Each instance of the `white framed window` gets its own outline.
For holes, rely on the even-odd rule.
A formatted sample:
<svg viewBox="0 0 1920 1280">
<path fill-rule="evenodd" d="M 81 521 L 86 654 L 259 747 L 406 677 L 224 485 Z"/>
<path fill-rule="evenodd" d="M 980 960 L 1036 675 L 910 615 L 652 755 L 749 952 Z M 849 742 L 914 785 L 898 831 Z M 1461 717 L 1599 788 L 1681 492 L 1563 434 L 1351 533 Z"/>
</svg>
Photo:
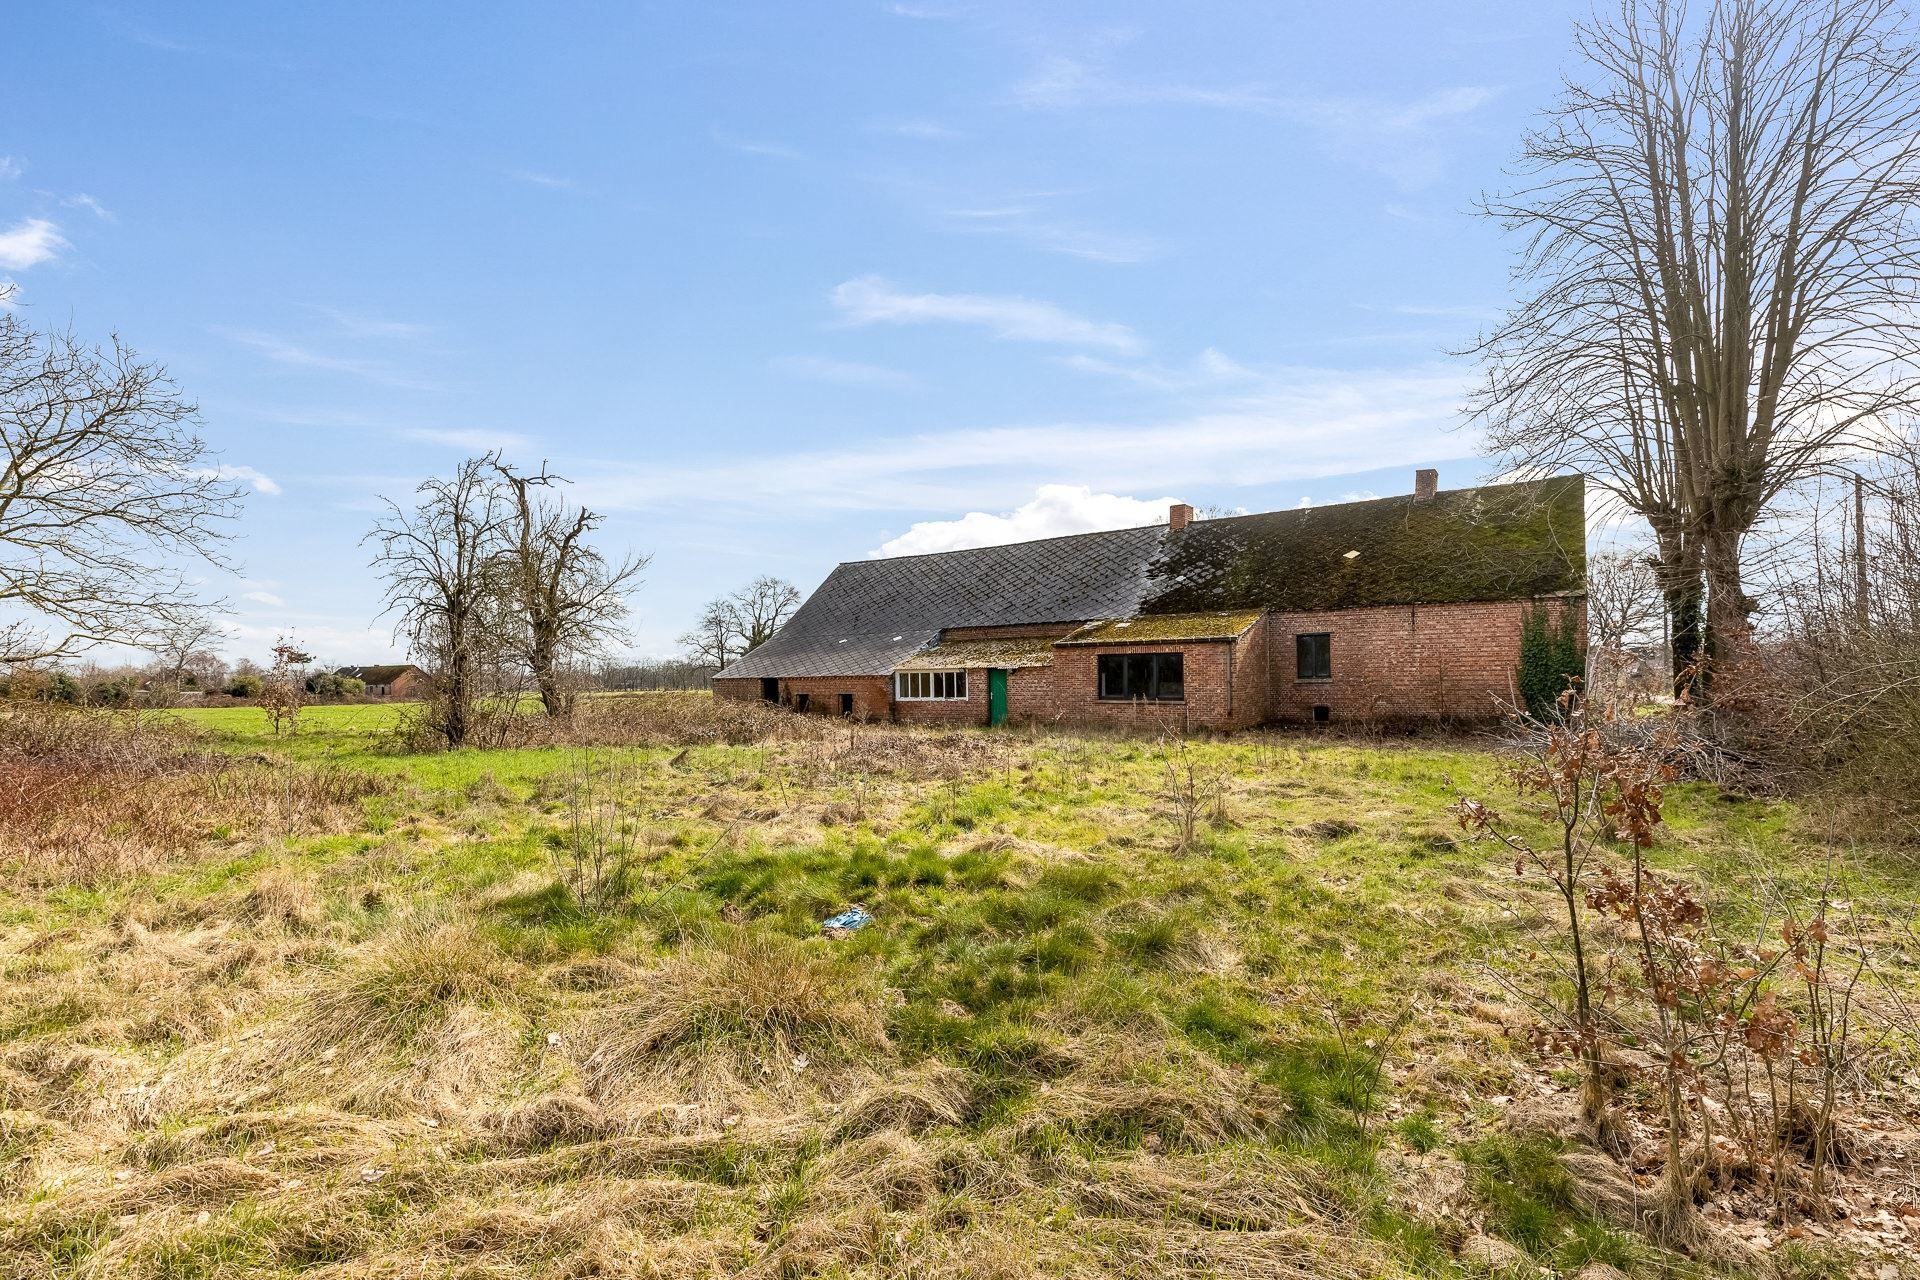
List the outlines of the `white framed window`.
<svg viewBox="0 0 1920 1280">
<path fill-rule="evenodd" d="M 903 701 L 939 700 L 965 700 L 967 696 L 967 680 L 965 670 L 945 671 L 905 671 L 896 673 L 895 699 Z"/>
</svg>

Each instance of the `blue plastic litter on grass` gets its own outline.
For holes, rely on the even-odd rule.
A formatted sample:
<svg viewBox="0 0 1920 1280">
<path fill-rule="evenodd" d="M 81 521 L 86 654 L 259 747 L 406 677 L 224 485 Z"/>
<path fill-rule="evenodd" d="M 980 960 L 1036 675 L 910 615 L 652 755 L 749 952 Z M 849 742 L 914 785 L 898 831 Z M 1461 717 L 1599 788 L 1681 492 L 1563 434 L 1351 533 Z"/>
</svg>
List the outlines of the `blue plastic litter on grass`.
<svg viewBox="0 0 1920 1280">
<path fill-rule="evenodd" d="M 863 906 L 855 905 L 846 910 L 823 921 L 822 928 L 829 931 L 839 930 L 852 931 L 860 929 L 872 921 L 873 917 Z"/>
</svg>

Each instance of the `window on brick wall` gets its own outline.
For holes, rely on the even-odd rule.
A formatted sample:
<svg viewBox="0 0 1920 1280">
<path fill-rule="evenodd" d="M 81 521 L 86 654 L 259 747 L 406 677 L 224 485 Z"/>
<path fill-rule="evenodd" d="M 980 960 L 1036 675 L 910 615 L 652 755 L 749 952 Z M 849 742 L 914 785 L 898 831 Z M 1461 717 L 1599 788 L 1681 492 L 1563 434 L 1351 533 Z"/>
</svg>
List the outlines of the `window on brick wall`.
<svg viewBox="0 0 1920 1280">
<path fill-rule="evenodd" d="M 965 700 L 968 696 L 965 670 L 923 671 L 896 672 L 895 698 L 902 701 Z"/>
<path fill-rule="evenodd" d="M 1178 653 L 1159 654 L 1104 654 L 1098 656 L 1098 698 L 1110 701 L 1135 701 L 1184 702 L 1183 654 Z"/>
<path fill-rule="evenodd" d="M 1331 679 L 1331 658 L 1330 633 L 1304 633 L 1296 635 L 1296 676 L 1302 680 Z"/>
</svg>

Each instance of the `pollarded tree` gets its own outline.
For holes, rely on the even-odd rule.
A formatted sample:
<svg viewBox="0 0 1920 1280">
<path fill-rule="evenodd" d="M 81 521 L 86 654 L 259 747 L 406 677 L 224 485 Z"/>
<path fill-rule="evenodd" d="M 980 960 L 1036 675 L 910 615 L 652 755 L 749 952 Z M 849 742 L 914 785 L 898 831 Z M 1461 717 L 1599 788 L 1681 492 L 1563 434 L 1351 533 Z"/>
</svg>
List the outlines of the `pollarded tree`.
<svg viewBox="0 0 1920 1280">
<path fill-rule="evenodd" d="M 562 715 L 571 711 L 573 692 L 563 676 L 566 669 L 598 654 L 621 635 L 629 597 L 650 559 L 633 553 L 616 562 L 610 561 L 588 540 L 604 517 L 584 508 L 570 508 L 554 491 L 566 481 L 542 469 L 535 475 L 521 475 L 494 454 L 487 460 L 506 489 L 508 512 L 502 532 L 501 557 L 517 617 L 513 629 L 521 659 L 531 671 L 547 715 Z"/>
<path fill-rule="evenodd" d="M 1827 465 L 1841 449 L 1876 437 L 1920 406 L 1920 315 L 1913 306 L 1920 278 L 1920 54 L 1896 0 L 1623 0 L 1617 14 L 1576 28 L 1586 77 L 1572 79 L 1522 149 L 1528 186 L 1486 202 L 1486 213 L 1529 237 L 1515 276 L 1525 295 L 1479 348 L 1487 369 L 1476 407 L 1494 447 L 1523 470 L 1579 469 L 1653 525 L 1674 625 L 1676 663 L 1686 663 L 1686 612 L 1704 574 L 1709 646 L 1736 651 L 1750 636 L 1741 542 L 1779 494 Z"/>
<path fill-rule="evenodd" d="M 197 609 L 188 577 L 167 562 L 180 558 L 216 561 L 224 523 L 236 513 L 238 491 L 217 466 L 194 429 L 197 413 L 160 365 L 142 361 L 115 336 L 105 348 L 86 345 L 70 333 L 38 332 L 5 303 L 6 288 L 0 285 L 0 666 L 48 660 L 103 642 L 145 647 Z"/>
</svg>

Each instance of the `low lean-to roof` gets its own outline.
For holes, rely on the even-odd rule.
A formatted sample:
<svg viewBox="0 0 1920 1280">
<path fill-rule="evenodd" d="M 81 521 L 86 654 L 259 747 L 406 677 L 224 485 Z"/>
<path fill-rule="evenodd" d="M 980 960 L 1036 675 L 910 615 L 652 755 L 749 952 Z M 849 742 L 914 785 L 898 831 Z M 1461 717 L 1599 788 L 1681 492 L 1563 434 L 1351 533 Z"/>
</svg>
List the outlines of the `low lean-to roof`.
<svg viewBox="0 0 1920 1280">
<path fill-rule="evenodd" d="M 923 555 L 847 562 L 839 565 L 772 639 L 719 674 L 724 678 L 885 675 L 935 641 L 943 629 L 1264 610 L 1319 611 L 1373 606 L 1535 598 L 1583 590 L 1585 565 L 1584 479 L 1576 475 L 1442 492 L 1425 501 L 1406 496 L 1201 521 L 1175 532 L 1162 525 Z"/>
<path fill-rule="evenodd" d="M 1009 638 L 946 641 L 920 652 L 899 663 L 895 670 L 941 670 L 991 668 L 1009 669 L 1050 665 L 1052 661 L 1052 640 L 1046 637 Z"/>
<path fill-rule="evenodd" d="M 1090 645 L 1172 641 L 1231 640 L 1243 634 L 1258 621 L 1262 611 L 1255 609 L 1157 615 L 1140 615 L 1127 619 L 1096 621 L 1083 626 L 1059 641 L 1060 645 Z"/>
</svg>

